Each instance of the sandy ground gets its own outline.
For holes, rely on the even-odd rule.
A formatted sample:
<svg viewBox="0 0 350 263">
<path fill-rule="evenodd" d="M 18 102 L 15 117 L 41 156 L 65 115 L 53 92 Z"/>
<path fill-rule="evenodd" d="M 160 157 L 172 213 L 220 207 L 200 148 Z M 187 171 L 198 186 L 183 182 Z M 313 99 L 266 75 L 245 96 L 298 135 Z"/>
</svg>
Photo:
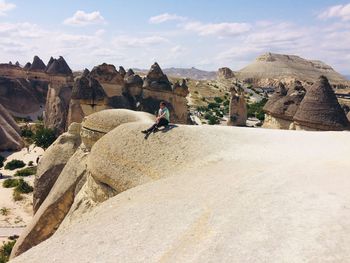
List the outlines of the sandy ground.
<svg viewBox="0 0 350 263">
<path fill-rule="evenodd" d="M 0 212 L 0 244 L 7 239 L 8 236 L 15 235 L 19 235 L 24 227 L 31 221 L 33 212 L 32 209 L 32 194 L 23 195 L 24 199 L 20 201 L 15 202 L 12 197 L 13 192 L 13 188 L 3 188 L 2 184 L 5 179 L 13 177 L 13 176 L 17 170 L 9 171 L 1 167 L 0 172 L 4 175 L 4 179 L 0 179 L 0 209 L 4 210 L 4 209 L 8 210 L 8 214 L 4 214 Z M 25 148 L 18 152 L 2 152 L 1 155 L 7 158 L 5 164 L 10 161 L 14 159 L 23 160 L 27 165 L 31 160 L 36 166 L 36 159 L 44 153 L 44 149 L 32 145 L 28 148 Z M 33 186 L 34 176 L 30 176 L 23 179 L 29 183 Z"/>
</svg>

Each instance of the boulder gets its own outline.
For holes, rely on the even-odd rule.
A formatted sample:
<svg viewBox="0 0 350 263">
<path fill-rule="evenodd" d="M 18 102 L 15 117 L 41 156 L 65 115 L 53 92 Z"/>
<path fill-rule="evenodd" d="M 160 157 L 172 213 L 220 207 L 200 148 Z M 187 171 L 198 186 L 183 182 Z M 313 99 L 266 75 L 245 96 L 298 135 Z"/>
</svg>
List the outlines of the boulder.
<svg viewBox="0 0 350 263">
<path fill-rule="evenodd" d="M 21 137 L 21 133 L 20 129 L 17 124 L 13 118 L 4 107 L 0 104 L 0 151 L 4 151 L 9 150 L 14 151 L 22 149 L 24 145 L 24 143 Z"/>
<path fill-rule="evenodd" d="M 33 208 L 35 214 L 51 190 L 57 179 L 64 167 L 75 152 L 81 143 L 80 134 L 80 124 L 72 123 L 69 127 L 68 132 L 62 134 L 45 152 L 44 156 L 40 160 L 35 177 L 34 185 L 33 204 Z"/>
<path fill-rule="evenodd" d="M 309 132 L 275 131 L 264 129 L 249 129 L 237 127 L 179 126 L 167 132 L 154 134 L 146 141 L 140 132 L 147 124 L 129 123 L 120 126 L 100 139 L 93 147 L 87 161 L 88 169 L 95 178 L 118 190 L 119 194 L 81 214 L 61 228 L 50 238 L 12 261 L 16 263 L 41 262 L 43 258 L 56 262 L 263 262 L 285 262 L 287 258 L 297 262 L 346 262 L 350 253 L 350 228 L 349 193 L 350 183 L 348 174 L 350 146 L 347 133 L 328 132 L 324 133 Z M 334 163 L 330 164 L 330 155 Z"/>
<path fill-rule="evenodd" d="M 34 56 L 33 62 L 32 63 L 29 69 L 29 70 L 34 71 L 45 71 L 46 67 L 46 66 L 42 60 L 37 56 Z"/>
<path fill-rule="evenodd" d="M 229 118 L 227 124 L 229 126 L 246 126 L 247 116 L 247 106 L 245 101 L 244 92 L 243 90 L 237 87 L 237 89 L 234 87 L 231 88 L 231 93 L 229 113 Z"/>
<path fill-rule="evenodd" d="M 349 129 L 350 125 L 348 120 L 336 97 L 332 88 L 329 83 L 327 77 L 321 76 L 315 84 L 307 90 L 306 94 L 299 107 L 293 119 L 296 123 L 297 129 L 324 130 L 328 131 L 331 130 L 345 130 Z"/>
</svg>

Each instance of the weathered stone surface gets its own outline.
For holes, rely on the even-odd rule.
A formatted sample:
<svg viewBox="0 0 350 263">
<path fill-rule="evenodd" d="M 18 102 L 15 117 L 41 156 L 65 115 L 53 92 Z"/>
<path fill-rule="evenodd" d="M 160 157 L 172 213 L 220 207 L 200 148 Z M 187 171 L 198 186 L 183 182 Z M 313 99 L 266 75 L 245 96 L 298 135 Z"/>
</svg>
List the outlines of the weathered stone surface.
<svg viewBox="0 0 350 263">
<path fill-rule="evenodd" d="M 67 117 L 69 109 L 69 106 L 72 94 L 72 88 L 71 83 L 56 83 L 50 83 L 46 101 L 44 121 L 46 127 L 50 128 L 55 130 L 57 134 L 61 134 L 66 131 L 67 125 Z"/>
<path fill-rule="evenodd" d="M 233 72 L 230 68 L 225 67 L 218 69 L 218 78 L 221 79 L 231 79 L 235 77 L 234 73 Z"/>
<path fill-rule="evenodd" d="M 68 75 L 72 75 L 72 71 L 65 60 L 61 55 L 58 59 L 53 59 L 52 61 L 50 60 L 46 71 L 47 73 L 57 75 L 57 74 Z"/>
<path fill-rule="evenodd" d="M 62 134 L 45 152 L 44 156 L 40 160 L 37 170 L 34 183 L 33 206 L 34 213 L 36 213 L 40 206 L 44 201 L 51 190 L 58 177 L 62 171 L 64 167 L 75 152 L 81 143 L 80 134 L 80 124 L 76 123 L 72 123 L 69 127 L 68 132 Z"/>
<path fill-rule="evenodd" d="M 1 104 L 0 105 L 0 151 L 11 150 L 15 151 L 16 150 L 20 150 L 24 145 L 24 143 L 20 135 L 21 134 L 20 129 L 13 118 Z"/>
<path fill-rule="evenodd" d="M 163 73 L 159 65 L 155 62 L 151 67 L 144 80 L 143 86 L 144 88 L 159 91 L 172 91 L 172 86 L 166 75 Z"/>
<path fill-rule="evenodd" d="M 57 229 L 65 217 L 74 201 L 74 196 L 78 191 L 77 187 L 81 186 L 80 180 L 86 180 L 86 159 L 87 153 L 80 147 L 69 160 L 56 181 L 50 192 L 35 214 L 31 223 L 26 228 L 18 240 L 12 252 L 12 257 L 18 256 L 32 247 L 37 245 L 51 236 Z"/>
<path fill-rule="evenodd" d="M 230 106 L 229 111 L 229 119 L 227 123 L 227 125 L 232 126 L 246 126 L 247 116 L 247 106 L 245 101 L 244 92 L 244 91 L 238 88 L 232 87 L 231 90 Z"/>
<path fill-rule="evenodd" d="M 46 67 L 46 66 L 42 60 L 37 56 L 34 56 L 33 61 L 30 66 L 29 70 L 34 71 L 45 71 Z"/>
<path fill-rule="evenodd" d="M 317 82 L 311 87 L 307 90 L 306 94 L 299 107 L 293 119 L 296 123 L 297 129 L 326 130 L 344 130 L 349 129 L 350 124 L 336 97 L 332 88 L 329 83 L 327 77 L 321 76 Z"/>
<path fill-rule="evenodd" d="M 350 252 L 349 244 L 350 212 L 346 207 L 350 206 L 348 171 L 350 151 L 349 133 L 330 132 L 326 133 L 279 131 L 227 127 L 181 126 L 164 133 L 158 132 L 145 141 L 140 131 L 146 124 L 133 123 L 120 126 L 99 140 L 94 146 L 87 162 L 93 177 L 118 190 L 123 192 L 79 216 L 57 231 L 54 236 L 15 259 L 14 263 L 41 262 L 44 257 L 56 262 L 115 262 L 116 258 L 123 262 L 283 262 L 288 259 L 298 262 L 323 261 L 346 262 Z M 329 165 L 330 155 L 335 165 Z"/>
<path fill-rule="evenodd" d="M 114 110 L 109 110 L 101 111 L 84 118 L 82 125 L 81 135 L 84 145 L 90 150 L 95 143 L 102 137 L 110 131 L 124 123 L 135 122 L 139 122 L 154 123 L 155 117 L 147 113 L 131 111 L 126 109 L 116 109 Z"/>
</svg>

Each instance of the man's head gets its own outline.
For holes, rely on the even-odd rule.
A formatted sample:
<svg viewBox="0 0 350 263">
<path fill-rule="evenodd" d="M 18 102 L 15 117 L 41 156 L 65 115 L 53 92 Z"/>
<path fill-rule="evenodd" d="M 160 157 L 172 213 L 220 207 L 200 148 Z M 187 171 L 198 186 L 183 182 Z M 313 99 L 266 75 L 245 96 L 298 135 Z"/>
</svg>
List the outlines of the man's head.
<svg viewBox="0 0 350 263">
<path fill-rule="evenodd" d="M 163 101 L 161 102 L 160 103 L 160 108 L 162 109 L 166 107 L 166 105 L 164 101 Z"/>
</svg>

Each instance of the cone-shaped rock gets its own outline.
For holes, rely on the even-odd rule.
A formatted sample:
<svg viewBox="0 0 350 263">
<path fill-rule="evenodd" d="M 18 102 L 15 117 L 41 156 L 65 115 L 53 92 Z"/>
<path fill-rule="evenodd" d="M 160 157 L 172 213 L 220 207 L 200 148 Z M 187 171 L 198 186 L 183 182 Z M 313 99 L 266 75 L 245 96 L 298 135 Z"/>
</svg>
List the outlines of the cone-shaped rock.
<svg viewBox="0 0 350 263">
<path fill-rule="evenodd" d="M 305 95 L 306 92 L 300 81 L 295 81 L 294 85 L 288 89 L 288 93 L 283 83 L 279 85 L 279 88 L 271 99 L 267 103 L 264 108 L 265 112 L 273 116 L 288 120 L 292 120 L 299 106 Z"/>
<path fill-rule="evenodd" d="M 32 62 L 30 69 L 29 70 L 41 71 L 45 71 L 46 67 L 46 66 L 42 60 L 37 56 L 35 56 L 33 60 L 33 64 Z"/>
<path fill-rule="evenodd" d="M 155 62 L 151 67 L 145 79 L 144 83 L 144 87 L 147 88 L 155 90 L 167 90 L 172 91 L 172 87 L 167 77 L 163 72 L 157 62 Z"/>
<path fill-rule="evenodd" d="M 103 88 L 97 80 L 92 78 L 82 77 L 75 81 L 72 92 L 72 99 L 88 100 L 94 102 L 98 100 L 102 100 L 107 97 L 107 96 Z"/>
<path fill-rule="evenodd" d="M 51 55 L 49 62 L 48 62 L 45 70 L 47 71 L 54 61 L 55 60 Z"/>
<path fill-rule="evenodd" d="M 51 63 L 47 70 L 47 73 L 54 74 L 58 74 L 71 75 L 72 73 L 72 71 L 65 60 L 61 55 L 59 58 L 60 59 L 54 59 Z"/>
<path fill-rule="evenodd" d="M 27 62 L 24 67 L 24 69 L 29 70 L 31 66 L 31 63 L 29 62 Z"/>
<path fill-rule="evenodd" d="M 296 122 L 296 125 L 303 129 L 322 130 L 344 130 L 349 128 L 349 122 L 344 112 L 339 104 L 334 92 L 329 83 L 327 77 L 321 76 L 317 82 L 313 86 L 309 88 L 294 117 L 294 121 Z"/>
<path fill-rule="evenodd" d="M 120 66 L 119 69 L 119 73 L 124 77 L 126 73 L 125 69 L 123 68 L 125 67 Z"/>
</svg>

